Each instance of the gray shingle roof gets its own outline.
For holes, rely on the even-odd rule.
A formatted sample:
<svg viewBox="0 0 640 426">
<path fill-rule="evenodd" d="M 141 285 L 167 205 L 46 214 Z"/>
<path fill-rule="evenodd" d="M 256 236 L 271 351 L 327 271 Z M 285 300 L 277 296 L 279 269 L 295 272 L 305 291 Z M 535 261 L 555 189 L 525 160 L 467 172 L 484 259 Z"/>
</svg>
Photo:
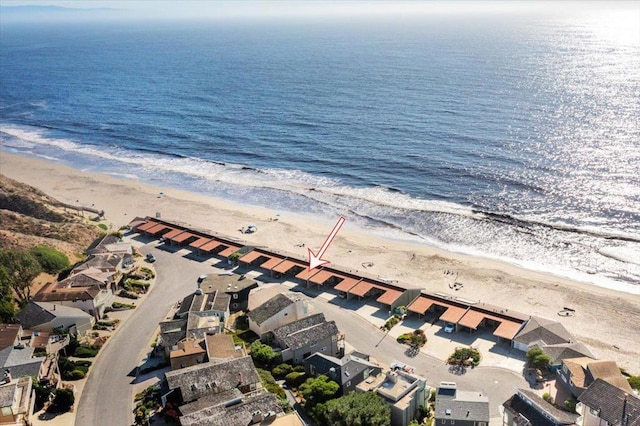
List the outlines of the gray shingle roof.
<svg viewBox="0 0 640 426">
<path fill-rule="evenodd" d="M 323 314 L 319 313 L 285 325 L 273 331 L 276 338 L 288 348 L 295 350 L 325 339 L 330 336 L 337 335 L 339 331 L 334 321 L 326 321 Z"/>
<path fill-rule="evenodd" d="M 251 319 L 259 325 L 294 303 L 289 297 L 283 294 L 277 294 L 267 301 L 253 310 L 248 315 L 250 319 Z"/>
<path fill-rule="evenodd" d="M 183 416 L 191 414 L 201 410 L 217 406 L 238 398 L 242 398 L 243 394 L 236 387 L 230 390 L 216 394 L 207 395 L 193 402 L 180 406 L 179 409 Z"/>
<path fill-rule="evenodd" d="M 265 392 L 250 398 L 246 398 L 238 404 L 234 404 L 227 407 L 223 405 L 219 405 L 202 410 L 180 418 L 180 422 L 182 426 L 208 426 L 212 425 L 221 426 L 246 426 L 252 423 L 253 413 L 260 412 L 264 415 L 269 411 L 277 415 L 283 412 L 275 395 Z"/>
<path fill-rule="evenodd" d="M 55 316 L 47 310 L 38 305 L 37 303 L 32 301 L 27 304 L 21 311 L 16 314 L 16 318 L 24 328 L 31 328 L 39 325 L 47 323 L 53 320 Z"/>
<path fill-rule="evenodd" d="M 555 426 L 574 425 L 578 416 L 577 414 L 572 414 L 558 409 L 535 393 L 524 389 L 519 389 L 517 393 L 507 400 L 503 405 L 505 409 L 516 415 L 520 415 L 521 424 L 535 426 Z"/>
<path fill-rule="evenodd" d="M 559 364 L 564 359 L 583 357 L 596 358 L 583 343 L 579 342 L 574 343 L 564 343 L 552 345 L 546 345 L 542 347 L 543 352 L 549 356 L 551 365 Z"/>
<path fill-rule="evenodd" d="M 472 391 L 463 391 L 456 389 L 451 393 L 450 389 L 446 389 L 447 392 L 441 392 L 441 386 L 436 393 L 435 414 L 435 419 L 478 421 L 489 422 L 490 415 L 489 402 L 487 397 L 480 392 Z"/>
<path fill-rule="evenodd" d="M 227 391 L 237 387 L 242 386 L 259 383 L 260 379 L 250 356 L 246 356 L 238 359 L 227 360 L 217 363 L 207 363 L 193 366 L 165 373 L 166 378 L 170 389 L 180 388 L 184 394 L 192 394 L 196 396 L 196 399 L 207 394 L 212 394 Z"/>
<path fill-rule="evenodd" d="M 519 333 L 514 337 L 514 341 L 528 345 L 537 341 L 541 341 L 547 345 L 551 345 L 563 343 L 568 343 L 574 341 L 573 337 L 565 327 L 559 322 L 539 317 L 531 317 Z"/>
<path fill-rule="evenodd" d="M 367 368 L 376 368 L 381 368 L 352 353 L 348 354 L 342 358 L 338 358 L 317 352 L 305 359 L 305 364 L 309 364 L 314 366 L 318 374 L 325 374 L 341 385 L 351 380 Z M 335 368 L 335 373 L 331 373 L 331 368 Z"/>
<path fill-rule="evenodd" d="M 637 397 L 601 379 L 597 379 L 578 398 L 580 402 L 587 406 L 596 410 L 600 410 L 599 417 L 613 426 L 640 426 L 640 398 Z"/>
</svg>

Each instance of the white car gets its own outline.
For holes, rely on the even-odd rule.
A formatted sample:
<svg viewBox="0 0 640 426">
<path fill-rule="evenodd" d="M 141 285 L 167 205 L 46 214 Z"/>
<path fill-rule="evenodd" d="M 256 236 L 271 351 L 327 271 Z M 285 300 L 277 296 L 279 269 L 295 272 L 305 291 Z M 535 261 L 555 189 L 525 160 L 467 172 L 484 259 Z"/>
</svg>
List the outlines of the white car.
<svg viewBox="0 0 640 426">
<path fill-rule="evenodd" d="M 453 324 L 448 323 L 444 328 L 444 332 L 447 333 L 453 333 L 455 330 L 455 325 Z"/>
</svg>

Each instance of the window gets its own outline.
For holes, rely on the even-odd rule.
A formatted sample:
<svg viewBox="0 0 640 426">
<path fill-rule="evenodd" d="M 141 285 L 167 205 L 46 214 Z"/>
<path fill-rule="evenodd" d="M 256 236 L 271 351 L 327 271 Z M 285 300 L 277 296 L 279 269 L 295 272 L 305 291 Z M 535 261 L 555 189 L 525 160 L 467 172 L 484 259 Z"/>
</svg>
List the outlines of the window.
<svg viewBox="0 0 640 426">
<path fill-rule="evenodd" d="M 327 348 L 326 346 L 323 346 L 321 350 L 323 352 L 325 352 Z"/>
<path fill-rule="evenodd" d="M 238 299 L 238 294 L 236 293 L 234 293 L 232 297 L 234 298 L 232 299 Z"/>
<path fill-rule="evenodd" d="M 346 384 L 347 387 L 351 386 L 351 381 L 348 381 Z"/>
<path fill-rule="evenodd" d="M 238 308 L 238 304 L 237 303 L 233 303 L 232 306 L 233 309 Z"/>
</svg>

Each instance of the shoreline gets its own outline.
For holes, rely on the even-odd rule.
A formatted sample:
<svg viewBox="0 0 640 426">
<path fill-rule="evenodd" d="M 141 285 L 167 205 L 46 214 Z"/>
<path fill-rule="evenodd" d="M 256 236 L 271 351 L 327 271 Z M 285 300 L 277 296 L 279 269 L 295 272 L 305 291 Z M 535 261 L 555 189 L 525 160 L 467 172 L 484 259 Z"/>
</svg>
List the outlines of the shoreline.
<svg viewBox="0 0 640 426">
<path fill-rule="evenodd" d="M 640 372 L 640 350 L 634 342 L 640 341 L 640 331 L 636 328 L 640 315 L 640 285 L 636 292 L 625 292 L 540 271 L 530 269 L 502 260 L 447 251 L 425 243 L 400 239 L 351 224 L 347 221 L 329 249 L 325 257 L 337 266 L 359 270 L 386 279 L 396 280 L 432 291 L 449 293 L 452 276 L 444 273 L 445 269 L 455 271 L 457 280 L 465 285 L 456 296 L 501 306 L 527 314 L 547 317 L 561 322 L 576 338 L 594 349 L 594 354 L 603 359 L 613 359 L 630 372 Z M 182 222 L 196 228 L 207 229 L 257 245 L 294 253 L 303 258 L 307 258 L 307 246 L 317 251 L 335 222 L 313 214 L 305 215 L 230 201 L 177 189 L 157 186 L 129 178 L 77 170 L 58 162 L 1 151 L 0 172 L 13 179 L 30 185 L 63 202 L 95 207 L 104 210 L 113 231 L 137 217 L 153 216 L 159 211 L 162 219 Z M 560 318 L 556 313 L 565 306 L 576 308 L 577 316 Z M 259 230 L 253 234 L 240 234 L 239 229 L 253 223 Z M 597 329 L 582 325 L 597 324 Z"/>
</svg>

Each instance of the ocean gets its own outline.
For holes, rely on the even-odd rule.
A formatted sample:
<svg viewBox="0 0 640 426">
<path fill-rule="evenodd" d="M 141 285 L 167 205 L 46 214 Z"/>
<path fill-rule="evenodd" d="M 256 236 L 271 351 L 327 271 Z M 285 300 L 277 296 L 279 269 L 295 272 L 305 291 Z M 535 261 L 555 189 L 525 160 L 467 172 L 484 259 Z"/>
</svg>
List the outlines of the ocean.
<svg viewBox="0 0 640 426">
<path fill-rule="evenodd" d="M 0 30 L 0 149 L 58 161 L 82 169 L 215 196 L 285 212 L 310 213 L 330 220 L 340 215 L 371 232 L 393 238 L 415 241 L 452 251 L 488 257 L 640 294 L 640 19 L 615 9 L 574 15 L 471 14 L 351 19 L 185 21 L 4 24 Z"/>
</svg>

